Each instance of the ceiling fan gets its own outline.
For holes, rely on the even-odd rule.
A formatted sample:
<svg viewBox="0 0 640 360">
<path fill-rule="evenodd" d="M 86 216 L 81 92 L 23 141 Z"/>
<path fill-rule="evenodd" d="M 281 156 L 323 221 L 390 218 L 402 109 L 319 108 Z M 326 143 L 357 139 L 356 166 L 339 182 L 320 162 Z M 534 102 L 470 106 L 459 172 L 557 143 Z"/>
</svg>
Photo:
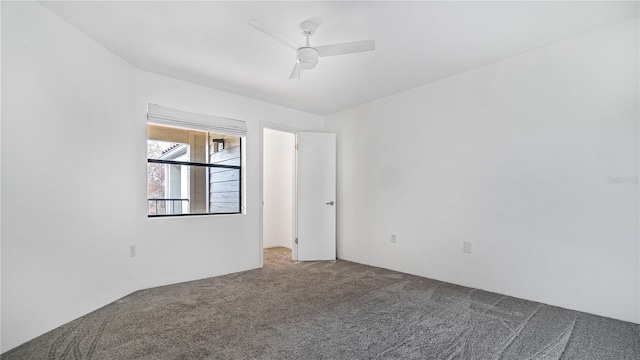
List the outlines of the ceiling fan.
<svg viewBox="0 0 640 360">
<path fill-rule="evenodd" d="M 369 40 L 327 45 L 319 46 L 311 46 L 309 42 L 309 37 L 316 33 L 317 24 L 311 20 L 307 20 L 300 23 L 301 34 L 306 37 L 306 45 L 301 45 L 294 41 L 275 31 L 257 20 L 248 21 L 249 25 L 264 33 L 296 51 L 296 62 L 289 79 L 299 78 L 303 70 L 309 70 L 314 68 L 318 63 L 319 57 L 333 56 L 367 51 L 371 51 L 375 49 L 375 40 Z"/>
</svg>

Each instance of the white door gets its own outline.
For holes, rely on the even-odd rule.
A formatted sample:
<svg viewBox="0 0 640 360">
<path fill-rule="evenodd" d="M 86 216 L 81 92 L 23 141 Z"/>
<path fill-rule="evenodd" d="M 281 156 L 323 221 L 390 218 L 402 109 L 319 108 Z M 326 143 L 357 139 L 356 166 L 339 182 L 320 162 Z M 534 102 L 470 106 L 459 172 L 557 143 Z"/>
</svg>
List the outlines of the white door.
<svg viewBox="0 0 640 360">
<path fill-rule="evenodd" d="M 316 133 L 298 132 L 297 137 L 297 248 L 298 261 L 327 260 L 335 260 L 336 254 L 336 135 L 328 133 Z"/>
</svg>

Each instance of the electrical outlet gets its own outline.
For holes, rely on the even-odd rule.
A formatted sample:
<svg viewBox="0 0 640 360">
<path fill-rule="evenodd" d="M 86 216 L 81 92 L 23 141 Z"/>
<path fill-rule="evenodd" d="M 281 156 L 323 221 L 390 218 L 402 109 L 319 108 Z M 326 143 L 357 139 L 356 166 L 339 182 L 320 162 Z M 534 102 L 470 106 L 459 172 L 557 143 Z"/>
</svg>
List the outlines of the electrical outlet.
<svg viewBox="0 0 640 360">
<path fill-rule="evenodd" d="M 463 252 L 465 253 L 469 253 L 470 255 L 472 247 L 472 243 L 467 241 L 464 241 L 463 244 Z"/>
<path fill-rule="evenodd" d="M 136 250 L 135 245 L 130 245 L 129 252 L 130 257 L 135 257 L 136 255 Z"/>
<path fill-rule="evenodd" d="M 390 239 L 391 243 L 395 243 L 393 244 L 397 243 L 397 239 L 396 234 L 391 234 L 391 238 Z"/>
</svg>

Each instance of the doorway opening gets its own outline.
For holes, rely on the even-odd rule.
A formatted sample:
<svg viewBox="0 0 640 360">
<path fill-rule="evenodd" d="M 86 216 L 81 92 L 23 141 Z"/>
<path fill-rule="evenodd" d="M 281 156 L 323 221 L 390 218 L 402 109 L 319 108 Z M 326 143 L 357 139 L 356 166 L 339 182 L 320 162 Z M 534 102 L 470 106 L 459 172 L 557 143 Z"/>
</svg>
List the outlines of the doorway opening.
<svg viewBox="0 0 640 360">
<path fill-rule="evenodd" d="M 270 249 L 269 252 L 265 251 L 264 256 L 269 253 L 280 254 L 287 252 L 291 253 L 290 259 L 297 259 L 295 241 L 295 224 L 294 220 L 295 212 L 295 136 L 296 134 L 264 127 L 263 133 L 263 249 Z"/>
</svg>

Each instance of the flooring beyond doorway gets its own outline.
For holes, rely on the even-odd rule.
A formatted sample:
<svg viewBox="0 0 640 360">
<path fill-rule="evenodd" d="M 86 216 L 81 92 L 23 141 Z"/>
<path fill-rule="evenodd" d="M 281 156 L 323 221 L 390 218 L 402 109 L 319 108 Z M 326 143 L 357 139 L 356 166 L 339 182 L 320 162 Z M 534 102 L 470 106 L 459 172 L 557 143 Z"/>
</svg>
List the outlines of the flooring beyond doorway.
<svg viewBox="0 0 640 360">
<path fill-rule="evenodd" d="M 355 359 L 640 359 L 640 325 L 624 322 L 382 269 L 345 261 L 292 263 L 289 248 L 265 249 L 264 268 L 213 278 L 138 291 L 1 355 L 2 360 L 28 359 Z"/>
</svg>

